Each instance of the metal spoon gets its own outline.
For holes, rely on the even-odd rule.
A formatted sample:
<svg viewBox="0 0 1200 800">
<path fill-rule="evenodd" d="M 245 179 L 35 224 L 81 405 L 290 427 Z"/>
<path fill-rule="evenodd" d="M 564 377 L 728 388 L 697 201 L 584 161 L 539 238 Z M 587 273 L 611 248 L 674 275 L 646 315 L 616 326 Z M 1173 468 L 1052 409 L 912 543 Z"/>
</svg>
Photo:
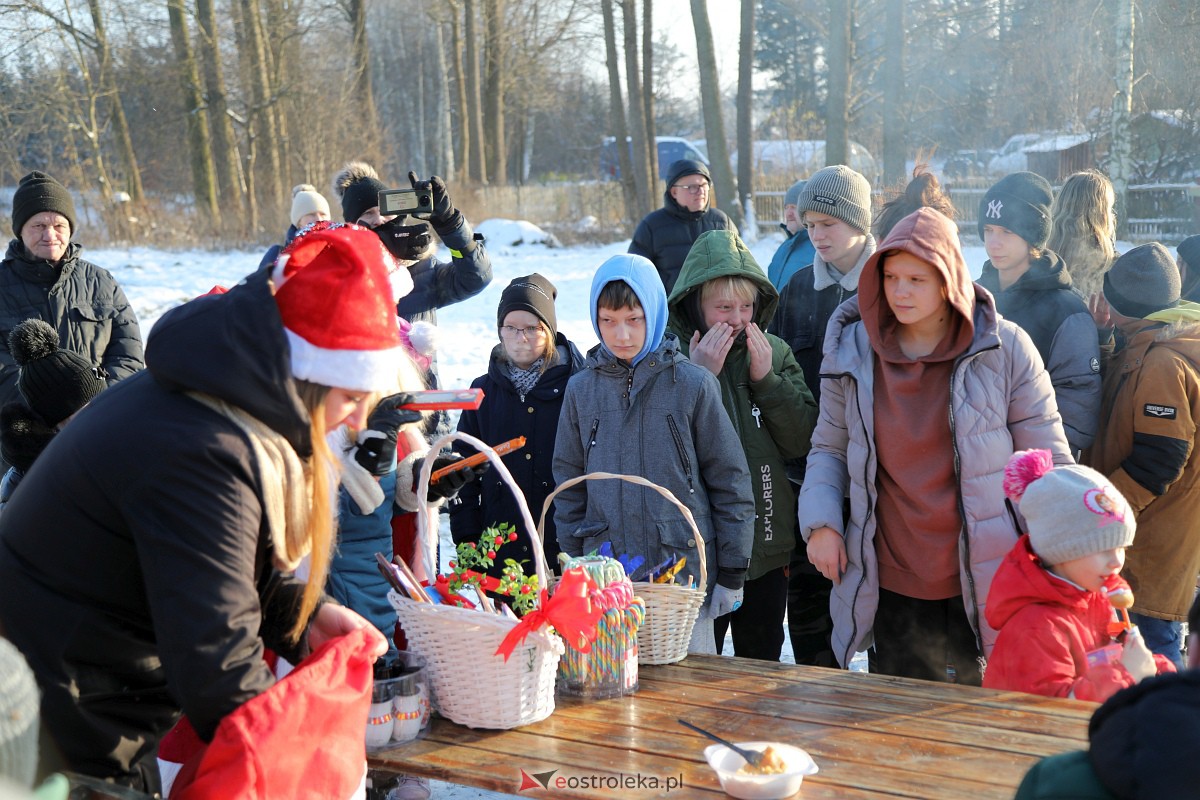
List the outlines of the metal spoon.
<svg viewBox="0 0 1200 800">
<path fill-rule="evenodd" d="M 756 768 L 759 767 L 763 758 L 763 753 L 758 751 L 744 749 L 721 737 L 681 719 L 676 719 L 680 724 L 701 734 L 717 742 L 726 746 L 739 755 L 747 762 Z"/>
</svg>

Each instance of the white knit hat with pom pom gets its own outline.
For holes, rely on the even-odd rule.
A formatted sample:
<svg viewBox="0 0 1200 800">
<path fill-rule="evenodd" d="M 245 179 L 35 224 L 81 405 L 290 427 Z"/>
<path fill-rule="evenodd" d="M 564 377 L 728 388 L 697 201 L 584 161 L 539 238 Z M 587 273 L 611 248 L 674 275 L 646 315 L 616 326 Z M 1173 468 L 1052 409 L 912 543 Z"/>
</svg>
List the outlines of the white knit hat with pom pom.
<svg viewBox="0 0 1200 800">
<path fill-rule="evenodd" d="M 1006 465 L 1003 484 L 1005 493 L 1019 508 L 1027 523 L 1032 549 L 1047 565 L 1055 565 L 1110 549 L 1128 547 L 1133 543 L 1136 527 L 1135 518 L 1125 499 L 1105 476 L 1087 467 L 1077 465 L 1055 466 L 1048 450 L 1030 450 L 1015 452 Z"/>
</svg>

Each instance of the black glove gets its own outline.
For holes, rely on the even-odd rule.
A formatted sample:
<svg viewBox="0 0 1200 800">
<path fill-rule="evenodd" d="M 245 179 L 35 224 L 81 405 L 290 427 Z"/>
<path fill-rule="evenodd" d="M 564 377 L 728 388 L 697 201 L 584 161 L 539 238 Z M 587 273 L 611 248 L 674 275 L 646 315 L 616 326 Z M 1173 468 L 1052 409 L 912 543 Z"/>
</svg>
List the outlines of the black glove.
<svg viewBox="0 0 1200 800">
<path fill-rule="evenodd" d="M 463 486 L 487 472 L 491 465 L 487 460 L 474 467 L 461 467 L 449 473 L 436 482 L 429 485 L 427 496 L 428 502 L 433 503 L 442 498 L 453 498 Z M 436 457 L 431 468 L 431 473 L 462 460 L 462 456 L 456 455 L 443 455 Z M 412 491 L 416 492 L 416 479 Z"/>
<path fill-rule="evenodd" d="M 358 435 L 358 446 L 353 455 L 356 462 L 372 475 L 379 476 L 386 474 L 392 467 L 396 456 L 398 432 L 403 425 L 421 421 L 421 414 L 417 411 L 401 409 L 399 406 L 412 402 L 412 396 L 407 393 L 397 393 L 384 398 L 379 402 L 369 416 L 366 429 Z"/>
<path fill-rule="evenodd" d="M 378 226 L 374 230 L 390 253 L 398 259 L 405 261 L 415 261 L 424 257 L 433 241 L 429 223 L 421 221 L 414 225 L 402 225 L 406 217 L 400 216 Z"/>
<path fill-rule="evenodd" d="M 429 222 L 441 236 L 454 231 L 462 224 L 463 218 L 460 212 L 454 207 L 443 179 L 435 175 L 426 181 L 418 180 L 416 173 L 411 171 L 408 176 L 413 189 L 429 191 L 431 195 L 432 211 L 429 216 Z"/>
</svg>

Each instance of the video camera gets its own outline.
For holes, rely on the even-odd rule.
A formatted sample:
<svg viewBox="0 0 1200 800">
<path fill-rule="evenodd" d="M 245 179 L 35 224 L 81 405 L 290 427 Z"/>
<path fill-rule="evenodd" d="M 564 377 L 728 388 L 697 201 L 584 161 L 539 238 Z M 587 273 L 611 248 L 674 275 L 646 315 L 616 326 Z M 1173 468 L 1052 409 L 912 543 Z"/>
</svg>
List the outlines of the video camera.
<svg viewBox="0 0 1200 800">
<path fill-rule="evenodd" d="M 378 193 L 378 199 L 379 213 L 384 216 L 399 215 L 405 215 L 432 214 L 433 208 L 432 192 L 429 188 L 419 189 L 406 188 L 402 189 L 383 190 Z"/>
</svg>

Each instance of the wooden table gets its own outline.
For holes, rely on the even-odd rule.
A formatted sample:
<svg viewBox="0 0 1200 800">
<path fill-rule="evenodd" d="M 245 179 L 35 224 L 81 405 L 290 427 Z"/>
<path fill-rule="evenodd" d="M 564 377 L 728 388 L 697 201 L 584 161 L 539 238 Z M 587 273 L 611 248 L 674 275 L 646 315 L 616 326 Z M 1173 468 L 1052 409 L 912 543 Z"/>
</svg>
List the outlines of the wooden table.
<svg viewBox="0 0 1200 800">
<path fill-rule="evenodd" d="M 437 718 L 428 737 L 368 759 L 372 767 L 528 797 L 614 798 L 635 797 L 714 798 L 723 796 L 717 778 L 701 757 L 707 740 L 675 723 L 678 716 L 735 741 L 775 740 L 805 748 L 819 765 L 820 772 L 803 780 L 801 798 L 912 798 L 957 800 L 1010 799 L 1025 772 L 1039 757 L 1087 747 L 1086 729 L 1094 704 L 876 675 L 714 656 L 691 656 L 676 665 L 640 667 L 640 690 L 632 696 L 589 702 L 558 698 L 554 715 L 539 723 L 508 731 L 471 730 Z M 570 786 L 521 788 L 524 777 L 554 771 L 551 781 L 574 778 Z M 650 777 L 661 782 L 657 790 L 646 786 Z M 666 791 L 667 778 L 683 783 Z M 622 776 L 631 776 L 623 786 L 612 785 Z"/>
</svg>

